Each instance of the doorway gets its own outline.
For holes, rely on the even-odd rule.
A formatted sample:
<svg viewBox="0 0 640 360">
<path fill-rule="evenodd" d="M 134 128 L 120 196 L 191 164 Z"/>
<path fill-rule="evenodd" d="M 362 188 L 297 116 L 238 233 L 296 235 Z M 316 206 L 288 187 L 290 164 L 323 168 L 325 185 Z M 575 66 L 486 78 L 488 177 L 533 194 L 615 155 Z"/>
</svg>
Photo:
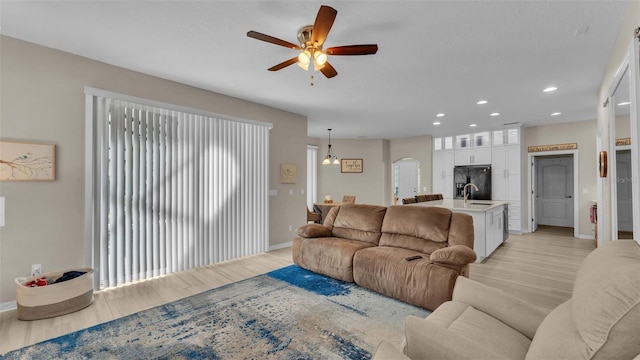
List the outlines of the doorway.
<svg viewBox="0 0 640 360">
<path fill-rule="evenodd" d="M 529 209 L 531 216 L 531 232 L 535 232 L 538 225 L 569 228 L 575 237 L 579 237 L 578 226 L 577 199 L 576 193 L 577 189 L 577 151 L 570 150 L 565 152 L 553 151 L 528 154 L 531 166 L 531 173 L 529 187 L 531 196 L 529 204 Z"/>
<path fill-rule="evenodd" d="M 394 173 L 394 194 L 397 198 L 399 203 L 405 198 L 414 197 L 417 193 L 420 185 L 419 182 L 419 161 L 411 158 L 407 158 L 396 161 L 393 165 Z"/>
</svg>

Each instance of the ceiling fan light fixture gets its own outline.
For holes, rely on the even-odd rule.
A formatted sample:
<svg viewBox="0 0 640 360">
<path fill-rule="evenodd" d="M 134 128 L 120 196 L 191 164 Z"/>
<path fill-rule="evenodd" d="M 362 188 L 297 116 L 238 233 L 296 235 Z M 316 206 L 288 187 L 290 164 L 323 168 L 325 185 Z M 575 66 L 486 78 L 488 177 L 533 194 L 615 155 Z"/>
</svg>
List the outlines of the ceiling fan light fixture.
<svg viewBox="0 0 640 360">
<path fill-rule="evenodd" d="M 311 52 L 308 50 L 303 50 L 298 56 L 298 60 L 300 64 L 307 65 L 310 63 L 311 57 Z"/>
<path fill-rule="evenodd" d="M 304 64 L 300 62 L 298 62 L 297 65 L 301 68 L 306 71 L 308 71 L 309 67 L 309 64 Z"/>
<path fill-rule="evenodd" d="M 315 62 L 316 67 L 325 65 L 328 59 L 327 55 L 323 52 L 320 50 L 316 50 L 313 55 L 315 60 L 314 62 Z"/>
</svg>

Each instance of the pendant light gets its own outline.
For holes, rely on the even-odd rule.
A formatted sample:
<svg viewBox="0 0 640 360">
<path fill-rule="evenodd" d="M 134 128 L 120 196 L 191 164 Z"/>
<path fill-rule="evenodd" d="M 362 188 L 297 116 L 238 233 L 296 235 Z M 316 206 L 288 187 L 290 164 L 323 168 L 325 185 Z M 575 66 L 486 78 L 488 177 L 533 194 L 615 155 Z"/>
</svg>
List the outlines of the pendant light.
<svg viewBox="0 0 640 360">
<path fill-rule="evenodd" d="M 327 154 L 323 161 L 322 162 L 323 165 L 327 165 L 332 164 L 339 165 L 340 163 L 338 157 L 333 154 L 330 136 L 330 133 L 332 129 L 328 129 L 329 133 L 329 141 Z"/>
</svg>

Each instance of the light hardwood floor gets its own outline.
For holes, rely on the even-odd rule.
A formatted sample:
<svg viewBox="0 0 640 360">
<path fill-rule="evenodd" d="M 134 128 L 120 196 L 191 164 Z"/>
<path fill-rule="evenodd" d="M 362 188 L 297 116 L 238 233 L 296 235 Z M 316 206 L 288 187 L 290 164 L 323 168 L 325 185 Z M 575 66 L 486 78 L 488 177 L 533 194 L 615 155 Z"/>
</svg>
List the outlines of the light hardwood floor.
<svg viewBox="0 0 640 360">
<path fill-rule="evenodd" d="M 290 247 L 267 253 L 200 268 L 95 293 L 94 304 L 83 310 L 63 316 L 35 321 L 21 321 L 16 319 L 15 311 L 0 313 L 0 354 L 22 347 L 121 317 L 198 293 L 274 270 L 292 264 Z M 535 234 L 513 235 L 493 254 L 481 263 L 472 265 L 470 273 L 471 278 L 551 310 L 570 296 L 577 269 L 582 260 L 594 247 L 593 240 L 577 239 L 559 229 L 541 227 Z"/>
</svg>

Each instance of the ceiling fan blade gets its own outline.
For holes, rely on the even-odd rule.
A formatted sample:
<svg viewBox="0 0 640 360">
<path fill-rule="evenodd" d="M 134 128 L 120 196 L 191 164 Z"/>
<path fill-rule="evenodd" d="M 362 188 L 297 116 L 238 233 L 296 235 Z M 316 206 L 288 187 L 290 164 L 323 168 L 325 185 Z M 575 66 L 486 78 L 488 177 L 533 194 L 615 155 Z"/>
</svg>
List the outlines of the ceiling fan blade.
<svg viewBox="0 0 640 360">
<path fill-rule="evenodd" d="M 325 41 L 330 30 L 332 26 L 337 14 L 337 10 L 325 5 L 322 5 L 319 10 L 316 19 L 314 23 L 313 28 L 311 35 L 311 42 L 317 46 L 321 47 Z"/>
<path fill-rule="evenodd" d="M 288 60 L 287 60 L 268 69 L 270 71 L 277 71 L 281 69 L 289 66 L 298 62 L 298 58 L 296 57 L 293 58 Z"/>
<path fill-rule="evenodd" d="M 320 70 L 323 75 L 325 75 L 325 77 L 330 78 L 334 77 L 338 75 L 337 71 L 333 67 L 330 63 L 327 62 Z"/>
<path fill-rule="evenodd" d="M 325 52 L 329 55 L 364 55 L 375 54 L 379 47 L 375 44 L 367 44 L 365 45 L 353 45 L 333 47 L 326 49 Z"/>
<path fill-rule="evenodd" d="M 271 36 L 254 31 L 250 31 L 246 33 L 248 37 L 263 41 L 282 46 L 298 50 L 303 50 L 300 46 Z"/>
</svg>

